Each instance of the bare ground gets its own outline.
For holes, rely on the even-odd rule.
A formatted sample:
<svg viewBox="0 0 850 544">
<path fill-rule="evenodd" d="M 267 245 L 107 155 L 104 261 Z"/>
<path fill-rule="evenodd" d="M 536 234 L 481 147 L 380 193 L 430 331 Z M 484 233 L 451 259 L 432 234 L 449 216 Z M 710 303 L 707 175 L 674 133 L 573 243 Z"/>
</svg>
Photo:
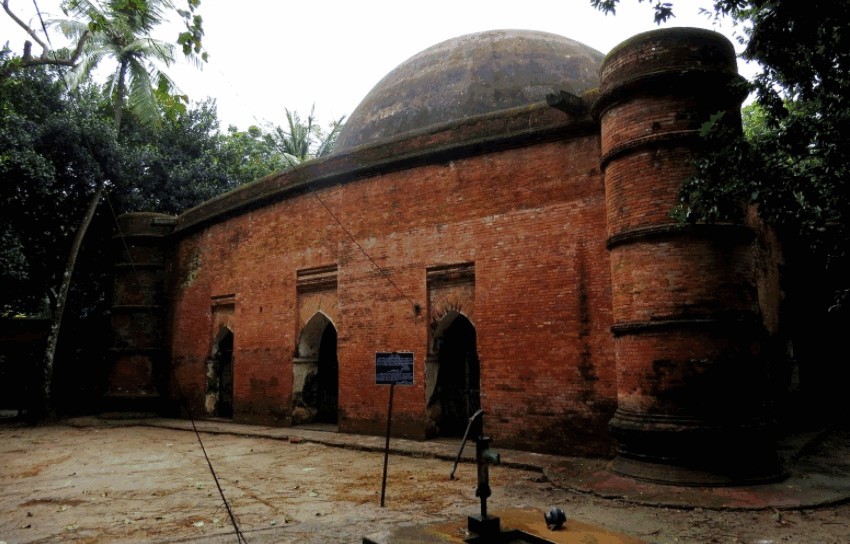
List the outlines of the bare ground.
<svg viewBox="0 0 850 544">
<path fill-rule="evenodd" d="M 28 427 L 0 425 L 0 542 L 159 542 L 190 541 L 237 542 L 231 522 L 195 434 L 185 431 L 145 427 L 76 428 L 62 425 Z M 385 508 L 379 506 L 384 455 L 314 444 L 237 436 L 202 434 L 201 438 L 240 528 L 249 542 L 360 542 L 363 535 L 407 524 L 420 524 L 461 519 L 476 510 L 474 465 L 461 464 L 455 481 L 448 479 L 451 462 L 391 455 Z M 544 511 L 555 504 L 575 519 L 657 543 L 850 543 L 850 505 L 795 511 L 718 511 L 656 508 L 597 498 L 555 488 L 538 472 L 493 466 L 491 508 L 531 507 Z"/>
</svg>

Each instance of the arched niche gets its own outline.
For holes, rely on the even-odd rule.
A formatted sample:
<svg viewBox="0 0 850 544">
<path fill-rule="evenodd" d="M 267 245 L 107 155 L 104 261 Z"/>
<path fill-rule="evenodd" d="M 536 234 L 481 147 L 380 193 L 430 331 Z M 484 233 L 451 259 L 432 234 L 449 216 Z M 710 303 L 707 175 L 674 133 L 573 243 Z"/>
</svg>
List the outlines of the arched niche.
<svg viewBox="0 0 850 544">
<path fill-rule="evenodd" d="M 221 327 L 215 338 L 210 356 L 207 360 L 207 389 L 205 397 L 205 408 L 207 415 L 215 417 L 232 418 L 233 414 L 233 394 L 234 372 L 233 350 L 234 346 L 234 333 L 227 327 Z"/>
<path fill-rule="evenodd" d="M 425 367 L 426 395 L 430 434 L 441 436 L 454 436 L 462 434 L 469 418 L 480 406 L 480 366 L 477 351 L 477 337 L 475 328 L 471 320 L 465 315 L 452 309 L 432 325 L 432 335 Z"/>
<path fill-rule="evenodd" d="M 337 424 L 338 415 L 338 386 L 337 331 L 335 326 L 328 316 L 322 312 L 317 312 L 305 324 L 299 336 L 296 355 L 293 359 L 293 401 L 292 424 L 323 423 Z"/>
</svg>

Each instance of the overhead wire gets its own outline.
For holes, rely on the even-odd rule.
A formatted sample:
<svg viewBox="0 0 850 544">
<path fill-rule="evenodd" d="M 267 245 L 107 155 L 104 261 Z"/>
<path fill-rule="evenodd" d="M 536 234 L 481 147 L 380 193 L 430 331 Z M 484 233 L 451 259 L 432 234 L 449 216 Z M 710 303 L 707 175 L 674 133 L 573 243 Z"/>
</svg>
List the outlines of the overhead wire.
<svg viewBox="0 0 850 544">
<path fill-rule="evenodd" d="M 173 366 L 169 366 L 172 381 L 177 389 L 179 402 L 185 410 L 190 421 L 195 435 L 203 454 L 224 506 L 227 512 L 237 538 L 237 542 L 247 544 L 248 542 L 241 529 L 229 502 L 225 494 L 196 425 L 192 410 L 183 393 L 180 383 L 175 374 Z M 104 195 L 114 222 L 125 253 L 129 261 L 133 275 L 139 285 L 141 285 L 140 276 L 133 255 L 127 242 L 109 195 L 105 193 Z M 155 318 L 152 309 L 148 306 L 147 311 L 151 319 Z"/>
<path fill-rule="evenodd" d="M 408 301 L 415 310 L 419 305 L 410 298 L 392 279 L 383 268 L 380 267 L 377 263 L 362 246 L 348 229 L 344 225 L 333 212 L 327 204 L 319 196 L 314 187 L 308 181 L 305 184 L 313 197 L 318 201 L 340 228 L 367 259 L 372 265 L 401 296 Z"/>
<path fill-rule="evenodd" d="M 317 189 L 308 181 L 305 185 L 309 192 L 322 207 L 358 250 L 399 295 L 410 304 L 414 311 L 414 315 L 418 315 L 421 306 L 403 291 L 400 287 L 359 242 L 328 205 L 319 195 Z M 182 392 L 179 381 L 174 374 L 173 366 L 171 370 L 173 380 L 178 390 L 178 396 L 188 414 L 194 432 L 220 496 L 228 514 L 238 540 L 247 544 L 247 540 L 240 528 L 235 515 L 228 501 L 196 425 L 191 409 Z M 107 192 L 103 192 L 120 238 L 131 265 L 131 269 L 138 282 L 139 274 L 110 198 Z M 40 23 L 51 51 L 56 56 L 40 9 L 37 0 L 33 0 Z M 86 136 L 82 134 L 86 145 L 93 156 L 90 142 Z M 71 93 L 67 81 L 63 80 L 70 96 Z M 222 71 L 223 78 L 229 82 Z M 152 318 L 152 310 L 148 308 Z M 253 119 L 257 120 L 256 116 L 252 115 Z"/>
<path fill-rule="evenodd" d="M 174 376 L 174 382 L 178 390 L 178 397 L 186 409 L 194 432 L 220 496 L 227 511 L 239 543 L 249 544 L 240 528 L 233 511 L 225 494 L 196 425 L 191 409 L 186 401 L 179 383 Z M 137 282 L 141 285 L 139 273 L 134 259 L 119 222 L 108 192 L 104 191 L 103 194 L 107 203 L 124 249 L 131 265 L 131 269 Z M 58 61 L 42 13 L 38 5 L 37 0 L 33 0 L 38 18 L 51 52 Z M 95 156 L 89 139 L 86 133 L 81 130 L 80 135 L 91 156 Z M 63 77 L 63 82 L 69 96 L 73 95 L 67 82 Z M 154 318 L 152 309 L 148 307 L 149 317 Z M 173 367 L 171 371 L 173 377 Z"/>
</svg>

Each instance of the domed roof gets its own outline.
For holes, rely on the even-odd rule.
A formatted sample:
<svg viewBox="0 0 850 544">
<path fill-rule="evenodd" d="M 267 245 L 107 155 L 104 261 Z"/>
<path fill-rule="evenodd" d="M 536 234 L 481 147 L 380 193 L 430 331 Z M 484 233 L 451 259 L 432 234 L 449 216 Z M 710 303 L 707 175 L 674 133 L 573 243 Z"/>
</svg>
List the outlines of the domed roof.
<svg viewBox="0 0 850 544">
<path fill-rule="evenodd" d="M 496 30 L 460 36 L 437 44 L 408 59 L 384 77 L 367 95 L 350 116 L 339 136 L 336 146 L 337 151 L 382 141 L 411 132 L 486 114 L 546 101 L 546 96 L 561 90 L 576 94 L 598 86 L 598 70 L 605 55 L 585 45 L 551 33 L 523 30 Z"/>
</svg>

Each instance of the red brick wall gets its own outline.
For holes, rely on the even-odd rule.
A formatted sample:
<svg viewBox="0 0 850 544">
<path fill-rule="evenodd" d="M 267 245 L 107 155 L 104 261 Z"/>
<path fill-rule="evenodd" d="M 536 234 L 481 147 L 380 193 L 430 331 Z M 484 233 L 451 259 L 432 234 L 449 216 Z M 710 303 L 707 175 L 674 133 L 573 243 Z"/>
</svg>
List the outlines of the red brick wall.
<svg viewBox="0 0 850 544">
<path fill-rule="evenodd" d="M 721 312 L 758 315 L 758 300 L 755 284 L 755 268 L 753 247 L 732 242 L 724 244 L 716 239 L 693 236 L 677 236 L 673 238 L 652 240 L 630 246 L 628 251 L 612 251 L 612 274 L 619 289 L 614 290 L 613 303 L 615 323 L 711 316 Z"/>
<path fill-rule="evenodd" d="M 682 181 L 694 171 L 687 161 L 693 153 L 685 147 L 677 146 L 672 148 L 658 148 L 641 150 L 635 153 L 623 156 L 609 163 L 606 169 L 606 191 L 608 232 L 613 236 L 636 228 L 673 223 L 670 213 L 677 202 Z"/>
<path fill-rule="evenodd" d="M 597 137 L 585 137 L 486 154 L 375 176 L 292 197 L 222 221 L 180 238 L 171 272 L 170 346 L 180 390 L 198 409 L 205 385 L 204 362 L 212 347 L 211 297 L 234 294 L 235 420 L 287 423 L 291 403 L 292 361 L 299 325 L 295 272 L 311 267 L 338 264 L 338 295 L 339 423 L 341 430 L 380 433 L 385 427 L 388 387 L 374 385 L 375 351 L 414 351 L 416 385 L 396 388 L 393 429 L 400 435 L 423 437 L 426 425 L 424 364 L 428 340 L 426 268 L 445 264 L 475 263 L 475 320 L 487 430 L 501 444 L 548 450 L 605 453 L 609 448 L 606 424 L 615 407 L 616 387 L 611 322 L 610 262 L 606 248 L 605 212 Z M 394 285 L 387 280 L 328 213 L 318 198 L 327 205 L 354 239 L 384 271 Z M 417 315 L 412 302 L 423 307 Z"/>
</svg>

